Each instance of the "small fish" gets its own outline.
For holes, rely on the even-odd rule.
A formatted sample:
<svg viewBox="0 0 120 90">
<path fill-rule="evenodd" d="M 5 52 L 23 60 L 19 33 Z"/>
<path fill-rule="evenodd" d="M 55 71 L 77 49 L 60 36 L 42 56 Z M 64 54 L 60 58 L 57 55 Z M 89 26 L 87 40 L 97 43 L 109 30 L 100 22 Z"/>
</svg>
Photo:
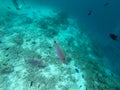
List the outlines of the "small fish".
<svg viewBox="0 0 120 90">
<path fill-rule="evenodd" d="M 78 87 L 81 88 L 83 86 L 81 85 Z"/>
<path fill-rule="evenodd" d="M 75 70 L 78 74 L 79 72 L 79 71 L 76 67 Z"/>
<path fill-rule="evenodd" d="M 33 83 L 33 81 L 30 82 L 30 87 L 32 87 Z"/>
<path fill-rule="evenodd" d="M 7 8 L 10 9 L 12 8 L 8 6 Z"/>
<path fill-rule="evenodd" d="M 57 54 L 60 60 L 65 63 L 65 58 L 64 54 L 62 50 L 56 41 L 54 39 L 54 44 L 56 48 Z"/>
<path fill-rule="evenodd" d="M 26 63 L 32 65 L 32 66 L 41 67 L 45 67 L 45 65 L 42 61 L 38 60 L 25 60 Z"/>
<path fill-rule="evenodd" d="M 23 4 L 25 5 L 25 4 L 24 0 L 22 0 Z"/>
<path fill-rule="evenodd" d="M 82 73 L 82 78 L 84 78 L 85 77 Z"/>
<path fill-rule="evenodd" d="M 40 83 L 38 86 L 39 89 L 40 85 Z"/>
<path fill-rule="evenodd" d="M 19 0 L 12 0 L 13 3 L 16 9 L 16 10 L 20 10 L 22 7 L 22 3 L 19 3 Z M 22 0 L 22 2 L 23 2 L 23 1 Z"/>
<path fill-rule="evenodd" d="M 108 2 L 104 3 L 104 5 L 105 7 L 111 5 L 109 4 L 111 3 Z"/>
<path fill-rule="evenodd" d="M 91 16 L 93 11 L 91 10 L 88 11 L 88 16 Z"/>
<path fill-rule="evenodd" d="M 18 0 L 12 0 L 13 3 L 16 9 L 19 10 L 20 9 L 18 4 Z"/>
<path fill-rule="evenodd" d="M 112 40 L 118 40 L 118 36 L 115 34 L 110 33 L 109 35 Z"/>
</svg>

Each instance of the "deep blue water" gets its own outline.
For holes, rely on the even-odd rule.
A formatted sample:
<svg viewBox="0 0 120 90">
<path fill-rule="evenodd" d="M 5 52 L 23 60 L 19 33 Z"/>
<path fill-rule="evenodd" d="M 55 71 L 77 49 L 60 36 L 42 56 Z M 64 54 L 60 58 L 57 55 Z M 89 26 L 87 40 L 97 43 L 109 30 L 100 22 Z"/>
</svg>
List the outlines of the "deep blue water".
<svg viewBox="0 0 120 90">
<path fill-rule="evenodd" d="M 73 18 L 77 18 L 78 22 L 81 23 L 87 28 L 85 32 L 88 33 L 89 36 L 93 41 L 96 45 L 102 49 L 103 55 L 105 55 L 108 59 L 107 61 L 103 61 L 104 65 L 107 67 L 108 67 L 114 72 L 120 75 L 120 39 L 120 9 L 119 11 L 120 5 L 120 0 L 35 0 L 37 1 L 29 0 L 39 5 L 48 5 L 57 8 L 57 9 L 61 9 L 67 12 L 69 15 L 75 17 Z M 109 36 L 110 33 L 116 34 L 118 36 L 118 40 L 112 40 Z M 90 12 L 88 11 L 91 11 L 91 14 Z M 90 15 L 88 14 L 90 13 Z"/>
</svg>

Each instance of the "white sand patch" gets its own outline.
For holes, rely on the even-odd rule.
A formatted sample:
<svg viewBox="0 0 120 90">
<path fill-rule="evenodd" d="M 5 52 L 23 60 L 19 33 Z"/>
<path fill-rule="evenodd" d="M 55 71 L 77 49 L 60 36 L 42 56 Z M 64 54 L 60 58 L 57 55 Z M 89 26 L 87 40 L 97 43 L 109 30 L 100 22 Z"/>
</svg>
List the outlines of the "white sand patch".
<svg viewBox="0 0 120 90">
<path fill-rule="evenodd" d="M 25 79 L 24 78 L 27 74 L 26 73 L 26 69 L 22 66 L 17 66 L 14 68 L 14 72 L 9 75 L 8 78 L 9 78 L 8 81 L 10 84 L 11 85 L 7 88 L 10 90 L 24 90 L 25 86 L 25 81 L 24 83 Z"/>
<path fill-rule="evenodd" d="M 86 90 L 85 83 L 86 85 L 86 83 L 83 77 L 82 76 L 83 74 L 84 73 L 79 70 L 79 73 L 77 73 L 75 72 L 75 68 L 74 66 L 70 66 L 62 64 L 60 66 L 52 65 L 54 64 L 50 65 L 46 68 L 42 70 L 40 70 L 40 75 L 41 75 L 47 79 L 49 80 L 50 78 L 55 77 L 56 77 L 57 83 L 56 81 L 55 87 L 56 88 L 52 90 L 62 90 L 66 88 L 66 89 L 71 90 Z"/>
<path fill-rule="evenodd" d="M 60 73 L 59 69 L 54 65 L 49 65 L 48 67 L 43 70 L 41 70 L 43 71 L 39 73 L 46 78 L 51 78 L 53 76 L 58 76 Z"/>
</svg>

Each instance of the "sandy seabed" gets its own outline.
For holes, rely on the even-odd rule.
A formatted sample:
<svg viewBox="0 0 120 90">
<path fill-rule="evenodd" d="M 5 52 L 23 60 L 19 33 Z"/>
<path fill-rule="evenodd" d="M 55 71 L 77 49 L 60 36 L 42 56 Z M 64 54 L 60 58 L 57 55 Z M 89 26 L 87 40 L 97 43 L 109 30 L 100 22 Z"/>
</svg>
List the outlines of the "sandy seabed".
<svg viewBox="0 0 120 90">
<path fill-rule="evenodd" d="M 95 46 L 89 38 L 84 32 L 83 27 L 77 24 L 75 20 L 68 17 L 65 12 L 60 11 L 56 11 L 50 8 L 42 7 L 37 8 L 30 6 L 26 8 L 24 7 L 19 10 L 15 10 L 11 8 L 5 8 L 1 7 L 0 12 L 2 13 L 0 16 L 0 90 L 120 90 L 120 81 L 119 77 L 114 74 L 109 70 L 103 67 L 99 62 L 107 58 L 101 55 L 100 49 Z M 55 39 L 58 44 L 64 52 L 65 58 L 65 63 L 62 62 L 58 57 L 56 52 L 56 48 L 53 42 Z M 38 63 L 34 62 L 38 60 Z M 44 63 L 44 68 L 43 66 Z"/>
</svg>

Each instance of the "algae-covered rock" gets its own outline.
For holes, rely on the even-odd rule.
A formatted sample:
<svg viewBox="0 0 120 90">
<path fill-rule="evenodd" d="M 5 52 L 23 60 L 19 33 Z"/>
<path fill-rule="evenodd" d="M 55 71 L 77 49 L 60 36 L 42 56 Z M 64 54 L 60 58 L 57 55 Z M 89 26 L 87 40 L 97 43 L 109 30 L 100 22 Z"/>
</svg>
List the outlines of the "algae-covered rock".
<svg viewBox="0 0 120 90">
<path fill-rule="evenodd" d="M 21 33 L 17 33 L 19 34 L 14 35 L 11 39 L 12 42 L 19 46 L 23 44 L 24 40 L 23 41 L 24 35 Z"/>
<path fill-rule="evenodd" d="M 5 66 L 1 65 L 0 69 L 1 67 L 0 72 L 0 74 L 8 74 L 13 72 L 14 71 L 14 67 L 12 66 Z"/>
</svg>

